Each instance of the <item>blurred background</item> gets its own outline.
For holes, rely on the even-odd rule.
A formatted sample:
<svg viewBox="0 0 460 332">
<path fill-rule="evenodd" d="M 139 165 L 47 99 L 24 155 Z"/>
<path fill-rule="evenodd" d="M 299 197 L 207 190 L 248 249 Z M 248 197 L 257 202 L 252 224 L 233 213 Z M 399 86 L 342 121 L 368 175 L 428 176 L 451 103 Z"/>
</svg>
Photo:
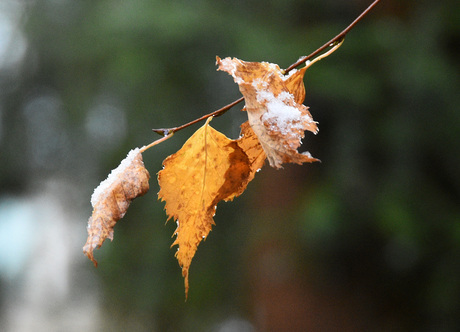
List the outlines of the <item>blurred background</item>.
<svg viewBox="0 0 460 332">
<path fill-rule="evenodd" d="M 157 200 L 158 185 L 156 175 L 164 158 L 175 152 L 200 125 L 181 131 L 169 140 L 144 153 L 144 162 L 151 175 L 149 193 L 133 202 L 125 217 L 116 224 L 114 242 L 107 241 L 95 254 L 100 266 L 96 270 L 83 253 L 92 191 L 132 148 L 143 146 L 158 138 L 150 129 L 175 127 L 226 105 L 241 96 L 230 75 L 216 71 L 215 56 L 276 63 L 285 68 L 302 56 L 311 53 L 345 28 L 372 1 L 264 0 L 210 1 L 109 0 L 91 1 L 54 0 L 1 0 L 0 11 L 0 330 L 5 331 L 388 331 L 458 331 L 460 324 L 460 110 L 459 78 L 460 6 L 458 1 L 384 0 L 349 34 L 340 50 L 308 69 L 305 79 L 307 94 L 305 102 L 321 131 L 315 136 L 307 132 L 303 147 L 322 163 L 286 166 L 279 172 L 266 165 L 243 194 L 232 202 L 218 204 L 215 227 L 206 241 L 201 244 L 191 266 L 189 299 L 184 303 L 183 279 L 171 245 L 175 222 L 165 223 L 164 204 Z M 230 138 L 237 138 L 246 115 L 236 107 L 211 123 Z"/>
</svg>

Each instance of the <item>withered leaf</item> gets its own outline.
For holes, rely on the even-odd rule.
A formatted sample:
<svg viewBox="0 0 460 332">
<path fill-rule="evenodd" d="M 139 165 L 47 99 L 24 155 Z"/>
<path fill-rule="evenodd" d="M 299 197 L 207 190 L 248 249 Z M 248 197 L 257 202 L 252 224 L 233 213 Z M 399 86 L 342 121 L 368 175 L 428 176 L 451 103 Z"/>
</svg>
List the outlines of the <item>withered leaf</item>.
<svg viewBox="0 0 460 332">
<path fill-rule="evenodd" d="M 250 126 L 258 138 L 271 166 L 279 169 L 283 163 L 298 163 L 318 161 L 307 152 L 301 153 L 297 151 L 306 130 L 317 133 L 318 129 L 309 112 L 307 107 L 302 104 L 305 94 L 303 83 L 303 77 L 305 69 L 295 71 L 290 75 L 284 75 L 278 65 L 265 62 L 247 62 L 234 58 L 226 58 L 222 60 L 217 56 L 218 70 L 225 71 L 233 76 L 234 80 L 239 86 L 240 90 L 244 97 Z"/>
<path fill-rule="evenodd" d="M 250 182 L 254 177 L 256 172 L 260 170 L 264 164 L 266 159 L 266 155 L 256 135 L 250 126 L 248 120 L 241 125 L 241 131 L 240 138 L 236 140 L 237 143 L 240 147 L 246 154 L 248 157 L 251 171 L 249 176 L 246 182 Z"/>
<path fill-rule="evenodd" d="M 176 256 L 181 267 L 184 280 L 186 297 L 189 289 L 189 268 L 198 246 L 208 235 L 214 222 L 213 217 L 215 213 L 217 203 L 223 200 L 230 200 L 242 193 L 247 185 L 251 170 L 248 157 L 240 147 L 236 141 L 229 139 L 224 135 L 209 126 L 210 119 L 190 137 L 179 151 L 165 159 L 163 163 L 164 167 L 158 174 L 160 189 L 158 198 L 166 202 L 165 207 L 168 219 L 173 218 L 178 225 L 174 233 L 177 237 L 171 246 L 178 245 Z"/>
<path fill-rule="evenodd" d="M 122 161 L 118 167 L 111 172 L 107 179 L 102 182 L 95 190 L 91 198 L 93 209 L 92 215 L 89 219 L 87 228 L 88 236 L 86 243 L 83 248 L 83 251 L 90 260 L 97 266 L 97 262 L 94 258 L 93 251 L 101 246 L 107 237 L 113 241 L 113 228 L 118 220 L 124 216 L 132 200 L 147 193 L 149 189 L 149 173 L 144 166 L 141 154 L 137 148 L 129 152 L 126 158 Z"/>
</svg>

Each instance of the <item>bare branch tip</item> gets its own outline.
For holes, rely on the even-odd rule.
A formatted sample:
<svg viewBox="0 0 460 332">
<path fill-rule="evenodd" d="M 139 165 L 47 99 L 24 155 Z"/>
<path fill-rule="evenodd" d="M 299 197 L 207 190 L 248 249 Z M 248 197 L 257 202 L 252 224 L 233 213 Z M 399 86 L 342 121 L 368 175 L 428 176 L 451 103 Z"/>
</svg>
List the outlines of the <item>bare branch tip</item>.
<svg viewBox="0 0 460 332">
<path fill-rule="evenodd" d="M 172 131 L 169 129 L 153 129 L 151 130 L 158 134 L 162 136 L 167 136 Z"/>
</svg>

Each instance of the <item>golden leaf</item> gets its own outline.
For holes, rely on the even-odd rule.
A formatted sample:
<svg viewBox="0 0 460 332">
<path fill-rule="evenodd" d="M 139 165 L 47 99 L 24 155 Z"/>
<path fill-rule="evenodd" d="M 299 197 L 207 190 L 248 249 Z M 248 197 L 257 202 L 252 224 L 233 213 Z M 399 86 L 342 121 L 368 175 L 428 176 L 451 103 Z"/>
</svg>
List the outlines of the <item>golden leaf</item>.
<svg viewBox="0 0 460 332">
<path fill-rule="evenodd" d="M 265 62 L 247 62 L 234 58 L 226 58 L 222 60 L 217 56 L 218 70 L 225 71 L 231 75 L 239 86 L 240 90 L 244 97 L 250 126 L 258 138 L 271 166 L 279 169 L 283 163 L 298 163 L 318 161 L 307 152 L 299 154 L 297 150 L 301 144 L 301 140 L 304 136 L 304 131 L 308 130 L 316 134 L 318 129 L 309 112 L 307 107 L 302 104 L 305 94 L 303 83 L 303 77 L 305 69 L 295 71 L 290 75 L 284 75 L 278 65 Z"/>
<path fill-rule="evenodd" d="M 132 200 L 147 193 L 149 189 L 149 172 L 145 169 L 141 154 L 137 148 L 129 152 L 126 158 L 122 161 L 118 167 L 111 172 L 107 179 L 102 182 L 95 190 L 91 198 L 93 209 L 92 215 L 89 219 L 87 228 L 88 236 L 86 243 L 83 248 L 83 251 L 90 260 L 97 266 L 97 262 L 94 258 L 93 251 L 101 246 L 107 237 L 113 241 L 113 228 L 118 220 L 124 216 Z"/>
<path fill-rule="evenodd" d="M 230 140 L 224 135 L 209 126 L 210 117 L 207 122 L 190 137 L 179 151 L 165 159 L 163 163 L 164 167 L 158 174 L 160 189 L 158 198 L 166 202 L 165 207 L 169 219 L 173 218 L 178 225 L 174 233 L 177 237 L 171 246 L 178 245 L 176 256 L 181 267 L 187 297 L 189 286 L 188 278 L 190 264 L 201 241 L 207 237 L 214 222 L 213 217 L 215 213 L 217 203 L 222 200 L 230 200 L 242 193 L 246 187 L 251 171 L 248 157 L 234 140 Z"/>
</svg>

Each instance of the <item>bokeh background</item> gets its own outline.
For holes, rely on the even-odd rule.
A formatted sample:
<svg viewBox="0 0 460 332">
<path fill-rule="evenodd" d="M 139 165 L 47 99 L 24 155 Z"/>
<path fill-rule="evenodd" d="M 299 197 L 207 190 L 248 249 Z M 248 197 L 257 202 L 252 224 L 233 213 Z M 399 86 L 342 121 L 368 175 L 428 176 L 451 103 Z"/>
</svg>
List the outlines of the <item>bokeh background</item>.
<svg viewBox="0 0 460 332">
<path fill-rule="evenodd" d="M 100 266 L 96 269 L 82 253 L 92 191 L 125 156 L 130 149 L 145 145 L 158 138 L 150 129 L 178 126 L 225 105 L 241 96 L 230 75 L 215 70 L 215 56 L 233 56 L 249 61 L 270 61 L 285 68 L 302 56 L 309 54 L 347 26 L 371 1 L 266 0 L 196 1 L 122 0 L 77 1 L 71 0 L 1 0 L 0 9 L 0 329 L 4 331 L 396 331 L 458 331 L 460 324 L 460 115 L 459 71 L 460 11 L 459 1 L 383 0 L 348 36 L 338 52 L 309 68 L 305 78 L 307 93 L 305 102 L 321 129 L 317 136 L 307 133 L 303 147 L 323 162 L 304 165 L 287 165 L 279 172 L 266 165 L 243 194 L 232 202 L 218 204 L 215 227 L 206 241 L 201 244 L 191 267 L 189 300 L 184 302 L 183 280 L 171 244 L 175 223 L 165 223 L 164 204 L 157 200 L 158 184 L 155 178 L 163 159 L 178 150 L 199 124 L 144 153 L 144 161 L 151 175 L 149 194 L 134 201 L 125 217 L 116 225 L 114 242 L 107 241 L 95 254 Z M 211 124 L 231 138 L 236 138 L 246 115 L 237 106 Z"/>
</svg>

